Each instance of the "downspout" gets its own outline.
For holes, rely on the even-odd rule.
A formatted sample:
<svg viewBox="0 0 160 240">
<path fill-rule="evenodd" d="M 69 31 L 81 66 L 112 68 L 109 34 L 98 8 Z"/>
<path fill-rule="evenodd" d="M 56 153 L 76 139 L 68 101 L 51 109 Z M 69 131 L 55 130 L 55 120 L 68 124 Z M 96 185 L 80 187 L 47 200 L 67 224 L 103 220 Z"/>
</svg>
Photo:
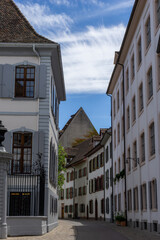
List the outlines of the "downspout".
<svg viewBox="0 0 160 240">
<path fill-rule="evenodd" d="M 113 205 L 113 186 L 114 188 L 113 179 L 113 139 L 112 128 L 113 124 L 112 111 L 112 95 L 108 94 L 106 95 L 109 96 L 111 99 L 111 134 L 112 148 L 112 157 L 111 162 L 112 176 L 112 180 L 110 176 L 110 181 L 112 181 L 112 187 L 111 202 L 111 222 L 113 223 L 114 222 L 114 218 Z"/>
<path fill-rule="evenodd" d="M 33 51 L 38 58 L 39 64 L 40 66 L 40 55 L 38 51 L 36 49 L 35 44 L 33 44 Z"/>
</svg>

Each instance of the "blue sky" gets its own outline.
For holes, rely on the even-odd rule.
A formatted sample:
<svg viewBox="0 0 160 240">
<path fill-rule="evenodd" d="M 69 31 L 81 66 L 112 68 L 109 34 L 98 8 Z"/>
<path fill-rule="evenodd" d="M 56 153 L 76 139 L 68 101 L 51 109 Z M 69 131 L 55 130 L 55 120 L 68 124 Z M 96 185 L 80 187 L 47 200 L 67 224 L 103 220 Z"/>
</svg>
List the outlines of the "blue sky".
<svg viewBox="0 0 160 240">
<path fill-rule="evenodd" d="M 119 50 L 130 15 L 135 0 L 15 0 L 15 2 L 26 17 L 38 33 L 56 42 L 60 43 L 61 47 L 65 83 L 66 87 L 67 101 L 60 104 L 60 129 L 63 127 L 70 117 L 73 114 L 82 106 L 98 131 L 102 128 L 110 126 L 110 98 L 105 95 L 110 77 L 114 66 L 113 64 L 114 52 Z"/>
</svg>

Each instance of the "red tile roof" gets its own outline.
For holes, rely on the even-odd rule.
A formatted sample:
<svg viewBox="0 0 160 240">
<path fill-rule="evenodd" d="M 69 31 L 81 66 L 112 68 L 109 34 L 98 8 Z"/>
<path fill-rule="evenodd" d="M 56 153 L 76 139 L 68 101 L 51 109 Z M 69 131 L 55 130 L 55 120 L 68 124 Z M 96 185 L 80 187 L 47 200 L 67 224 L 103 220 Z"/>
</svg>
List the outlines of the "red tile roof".
<svg viewBox="0 0 160 240">
<path fill-rule="evenodd" d="M 49 44 L 49 43 L 53 44 L 56 43 L 38 34 L 30 24 L 24 16 L 16 5 L 12 0 L 0 0 L 0 42 L 3 43 L 45 43 Z"/>
</svg>

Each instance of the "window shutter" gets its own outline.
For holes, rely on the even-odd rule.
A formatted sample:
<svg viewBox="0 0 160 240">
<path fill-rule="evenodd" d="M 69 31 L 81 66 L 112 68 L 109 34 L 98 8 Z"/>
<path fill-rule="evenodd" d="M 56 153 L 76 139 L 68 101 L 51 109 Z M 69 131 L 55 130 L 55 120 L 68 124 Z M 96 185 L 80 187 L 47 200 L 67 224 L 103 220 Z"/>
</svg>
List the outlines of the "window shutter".
<svg viewBox="0 0 160 240">
<path fill-rule="evenodd" d="M 5 139 L 3 143 L 1 144 L 3 144 L 5 148 L 8 153 L 12 153 L 12 133 L 10 132 L 6 132 L 5 135 Z"/>
<path fill-rule="evenodd" d="M 155 197 L 154 196 L 155 201 L 155 205 L 156 209 L 158 209 L 158 205 L 157 196 L 157 180 L 155 178 L 155 187 L 154 191 Z"/>
<path fill-rule="evenodd" d="M 47 67 L 44 65 L 38 65 L 37 67 L 36 65 L 35 74 L 35 97 L 38 98 L 46 98 L 46 90 L 47 74 Z"/>
<path fill-rule="evenodd" d="M 2 87 L 2 97 L 5 98 L 12 98 L 14 96 L 13 91 L 14 82 L 15 76 L 15 70 L 14 72 L 15 67 L 13 65 L 5 64 L 3 67 L 3 72 Z"/>
<path fill-rule="evenodd" d="M 39 98 L 46 98 L 46 91 L 47 77 L 47 67 L 44 65 L 40 65 L 40 69 L 39 82 Z"/>
<path fill-rule="evenodd" d="M 44 132 L 42 131 L 37 132 L 39 131 L 33 133 L 33 158 L 32 163 L 38 162 L 37 161 L 39 156 L 41 157 L 41 161 L 43 165 L 44 161 Z M 40 155 L 38 156 L 39 153 Z"/>
</svg>

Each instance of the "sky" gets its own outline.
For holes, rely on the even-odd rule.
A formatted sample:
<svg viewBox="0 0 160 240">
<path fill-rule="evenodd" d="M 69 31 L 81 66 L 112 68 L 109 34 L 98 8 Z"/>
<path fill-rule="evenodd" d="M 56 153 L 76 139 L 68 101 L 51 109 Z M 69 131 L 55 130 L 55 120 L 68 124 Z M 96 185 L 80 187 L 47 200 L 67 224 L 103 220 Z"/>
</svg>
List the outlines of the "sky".
<svg viewBox="0 0 160 240">
<path fill-rule="evenodd" d="M 81 107 L 82 107 L 99 133 L 99 128 L 107 128 L 111 126 L 110 111 L 110 98 L 106 94 L 107 87 L 114 67 L 113 62 L 115 51 L 119 51 L 134 2 L 134 0 L 14 0 L 22 12 L 37 32 L 42 35 L 60 44 L 61 50 L 64 76 L 66 91 L 66 101 L 60 103 L 60 121 L 59 126 L 61 130 L 72 114 L 73 114 Z"/>
</svg>

